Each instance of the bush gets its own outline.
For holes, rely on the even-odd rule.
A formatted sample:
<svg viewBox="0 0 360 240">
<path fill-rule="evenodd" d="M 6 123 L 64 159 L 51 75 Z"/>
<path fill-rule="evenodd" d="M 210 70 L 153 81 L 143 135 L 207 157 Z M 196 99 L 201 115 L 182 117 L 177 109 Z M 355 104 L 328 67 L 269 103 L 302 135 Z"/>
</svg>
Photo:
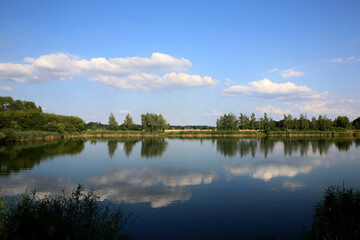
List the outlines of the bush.
<svg viewBox="0 0 360 240">
<path fill-rule="evenodd" d="M 91 189 L 88 193 L 83 193 L 84 189 L 83 185 L 79 185 L 68 197 L 63 190 L 62 196 L 46 196 L 40 199 L 33 190 L 32 194 L 24 193 L 18 201 L 14 200 L 9 203 L 6 198 L 0 197 L 0 239 L 129 239 L 129 235 L 125 232 L 125 225 L 130 215 L 125 218 L 119 208 L 113 211 L 110 210 L 109 206 L 100 205 L 98 196 Z"/>
</svg>

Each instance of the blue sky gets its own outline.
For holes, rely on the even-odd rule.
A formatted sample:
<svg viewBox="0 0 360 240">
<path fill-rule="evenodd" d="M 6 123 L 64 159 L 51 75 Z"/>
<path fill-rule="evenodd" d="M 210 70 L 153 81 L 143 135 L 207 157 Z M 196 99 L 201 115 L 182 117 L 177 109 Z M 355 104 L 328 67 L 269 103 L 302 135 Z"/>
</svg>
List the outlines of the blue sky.
<svg viewBox="0 0 360 240">
<path fill-rule="evenodd" d="M 76 115 L 87 121 L 99 121 L 106 123 L 111 111 L 116 115 L 118 122 L 122 122 L 126 113 L 130 112 L 135 122 L 140 123 L 140 115 L 147 112 L 162 113 L 170 124 L 201 124 L 214 125 L 219 115 L 231 112 L 238 115 L 240 111 L 249 115 L 253 112 L 260 118 L 265 111 L 276 120 L 282 119 L 283 113 L 297 116 L 301 113 L 307 113 L 308 117 L 326 114 L 332 118 L 345 114 L 352 120 L 360 115 L 360 1 L 129 1 L 28 1 L 0 0 L 0 95 L 18 99 L 35 101 L 48 112 L 67 115 Z"/>
</svg>

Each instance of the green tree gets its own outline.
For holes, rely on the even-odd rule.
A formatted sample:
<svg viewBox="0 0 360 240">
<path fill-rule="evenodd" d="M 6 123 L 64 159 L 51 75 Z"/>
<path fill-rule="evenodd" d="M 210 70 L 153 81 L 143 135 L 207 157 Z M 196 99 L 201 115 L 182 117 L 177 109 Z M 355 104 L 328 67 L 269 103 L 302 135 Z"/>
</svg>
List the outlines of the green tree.
<svg viewBox="0 0 360 240">
<path fill-rule="evenodd" d="M 353 127 L 356 129 L 360 129 L 360 117 L 356 118 L 352 123 Z"/>
<path fill-rule="evenodd" d="M 307 118 L 307 115 L 305 114 L 300 114 L 299 125 L 299 129 L 305 131 L 309 130 L 310 128 L 310 122 Z"/>
<path fill-rule="evenodd" d="M 131 114 L 127 114 L 124 120 L 123 127 L 125 130 L 129 130 L 134 129 L 135 125 L 134 124 L 131 116 L 129 115 Z"/>
<path fill-rule="evenodd" d="M 245 115 L 247 114 L 244 114 L 240 113 L 239 122 L 239 128 L 242 129 L 249 129 L 250 127 L 250 120 L 248 116 Z"/>
<path fill-rule="evenodd" d="M 318 126 L 318 129 L 322 131 L 326 131 L 330 129 L 329 128 L 332 126 L 332 122 L 331 119 L 327 118 L 327 117 L 326 113 L 325 115 L 319 115 L 317 122 Z"/>
<path fill-rule="evenodd" d="M 143 130 L 148 131 L 152 131 L 150 132 L 157 131 L 163 131 L 168 128 L 169 125 L 168 125 L 166 121 L 161 114 L 147 113 L 141 115 L 142 126 Z"/>
<path fill-rule="evenodd" d="M 230 114 L 225 114 L 218 119 L 216 123 L 217 125 L 217 130 L 234 130 L 238 128 L 238 122 L 236 115 L 232 113 L 228 113 Z"/>
<path fill-rule="evenodd" d="M 317 122 L 316 117 L 313 116 L 311 121 L 310 126 L 311 130 L 318 130 L 318 126 Z"/>
<path fill-rule="evenodd" d="M 344 116 L 338 116 L 334 121 L 334 126 L 337 127 L 348 128 L 346 129 L 351 128 L 351 124 L 348 117 Z"/>
<path fill-rule="evenodd" d="M 255 129 L 256 127 L 256 118 L 254 113 L 252 113 L 250 119 L 250 129 Z"/>
<path fill-rule="evenodd" d="M 114 115 L 113 114 L 112 112 L 109 117 L 108 125 L 107 129 L 110 130 L 117 130 L 118 128 L 118 122 L 116 120 Z"/>
</svg>

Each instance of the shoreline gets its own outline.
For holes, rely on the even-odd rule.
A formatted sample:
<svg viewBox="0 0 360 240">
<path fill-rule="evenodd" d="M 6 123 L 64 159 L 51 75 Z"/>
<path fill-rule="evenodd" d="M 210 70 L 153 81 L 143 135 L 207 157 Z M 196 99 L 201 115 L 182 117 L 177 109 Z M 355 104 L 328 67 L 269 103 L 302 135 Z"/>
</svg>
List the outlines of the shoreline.
<svg viewBox="0 0 360 240">
<path fill-rule="evenodd" d="M 227 138 L 225 137 L 234 138 L 266 138 L 264 137 L 275 138 L 316 138 L 320 137 L 322 138 L 351 137 L 355 138 L 360 137 L 360 132 L 292 132 L 270 132 L 267 134 L 255 131 L 228 131 L 230 132 L 222 131 L 185 131 L 154 132 L 118 131 L 101 131 L 87 132 L 72 134 L 61 134 L 53 132 L 42 132 L 36 131 L 20 132 L 14 132 L 11 140 L 6 140 L 5 137 L 2 138 L 3 142 L 19 142 L 42 141 L 50 141 L 64 139 L 87 138 Z"/>
</svg>

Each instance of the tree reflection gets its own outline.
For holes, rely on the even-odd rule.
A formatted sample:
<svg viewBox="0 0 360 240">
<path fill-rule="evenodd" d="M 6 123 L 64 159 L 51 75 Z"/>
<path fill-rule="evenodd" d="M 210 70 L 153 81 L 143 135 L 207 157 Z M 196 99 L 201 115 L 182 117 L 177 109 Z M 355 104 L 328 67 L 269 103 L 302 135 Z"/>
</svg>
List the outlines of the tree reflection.
<svg viewBox="0 0 360 240">
<path fill-rule="evenodd" d="M 348 139 L 344 139 L 340 138 L 341 139 L 335 139 L 335 141 L 334 142 L 339 151 L 345 151 L 345 152 L 349 150 L 352 145 L 352 141 Z"/>
<path fill-rule="evenodd" d="M 239 139 L 233 138 L 220 138 L 222 139 L 217 139 L 216 143 L 217 151 L 227 157 L 231 157 L 235 156 L 238 150 L 238 147 Z"/>
<path fill-rule="evenodd" d="M 116 140 L 109 140 L 107 144 L 108 148 L 108 150 L 110 158 L 112 158 L 118 146 L 118 141 Z"/>
<path fill-rule="evenodd" d="M 274 139 L 267 138 L 263 138 L 259 140 L 260 144 L 259 145 L 260 151 L 264 153 L 264 157 L 267 158 L 268 154 L 273 152 L 276 141 L 272 140 Z"/>
<path fill-rule="evenodd" d="M 254 159 L 255 155 L 257 146 L 257 140 L 255 139 L 250 139 L 248 140 L 242 140 L 239 142 L 239 146 L 240 156 L 243 157 L 247 156 L 251 151 L 251 155 Z"/>
<path fill-rule="evenodd" d="M 162 155 L 165 151 L 167 147 L 168 143 L 165 139 L 155 138 L 147 138 L 142 140 L 141 154 L 142 158 L 144 156 L 147 158 L 157 157 L 161 157 Z"/>
<path fill-rule="evenodd" d="M 251 139 L 221 138 L 216 139 L 216 147 L 218 152 L 227 157 L 234 157 L 239 152 L 241 158 L 245 157 L 250 154 L 254 158 L 256 154 L 263 153 L 265 158 L 274 151 L 275 145 L 279 143 L 282 143 L 284 151 L 284 156 L 291 156 L 298 153 L 302 156 L 306 156 L 310 153 L 323 155 L 327 155 L 331 147 L 334 146 L 340 151 L 348 151 L 354 142 L 355 146 L 360 146 L 360 139 L 342 138 L 273 138 Z"/>
<path fill-rule="evenodd" d="M 0 175 L 8 175 L 14 172 L 18 172 L 24 169 L 32 169 L 36 165 L 40 164 L 41 161 L 47 160 L 56 156 L 67 155 L 73 155 L 78 154 L 82 152 L 84 148 L 84 141 L 80 139 L 76 139 L 78 140 L 73 140 L 45 142 L 40 142 L 20 144 L 13 144 L 0 147 Z"/>
<path fill-rule="evenodd" d="M 124 150 L 127 157 L 129 157 L 133 149 L 133 148 L 138 141 L 139 143 L 139 140 L 135 140 L 131 139 L 132 140 L 128 140 L 124 141 Z"/>
</svg>

